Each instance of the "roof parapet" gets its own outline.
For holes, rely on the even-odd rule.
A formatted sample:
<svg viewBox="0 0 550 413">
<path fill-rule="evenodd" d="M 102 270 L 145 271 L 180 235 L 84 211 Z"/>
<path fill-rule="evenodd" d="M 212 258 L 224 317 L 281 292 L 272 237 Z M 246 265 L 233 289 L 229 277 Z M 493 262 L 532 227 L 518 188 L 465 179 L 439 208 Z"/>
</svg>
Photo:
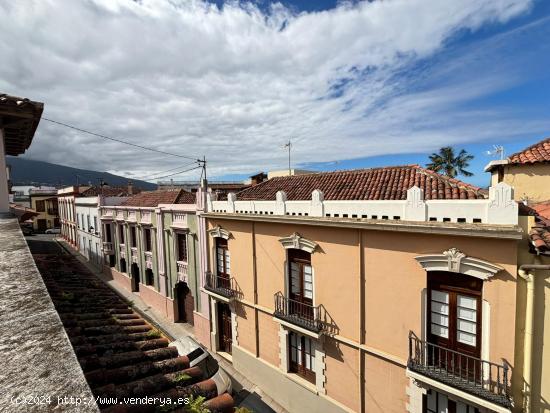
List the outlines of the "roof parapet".
<svg viewBox="0 0 550 413">
<path fill-rule="evenodd" d="M 207 212 L 256 215 L 293 216 L 304 216 L 330 218 L 348 218 L 390 220 L 399 220 L 421 222 L 436 222 L 477 223 L 507 225 L 518 225 L 518 205 L 513 196 L 513 188 L 502 182 L 490 188 L 489 199 L 463 199 L 425 200 L 423 190 L 415 186 L 407 190 L 406 200 L 324 200 L 323 192 L 317 189 L 312 192 L 310 200 L 288 200 L 285 191 L 278 191 L 274 200 L 238 200 L 236 194 L 232 193 L 228 194 L 227 200 L 219 201 L 215 200 L 209 192 L 207 196 Z"/>
</svg>

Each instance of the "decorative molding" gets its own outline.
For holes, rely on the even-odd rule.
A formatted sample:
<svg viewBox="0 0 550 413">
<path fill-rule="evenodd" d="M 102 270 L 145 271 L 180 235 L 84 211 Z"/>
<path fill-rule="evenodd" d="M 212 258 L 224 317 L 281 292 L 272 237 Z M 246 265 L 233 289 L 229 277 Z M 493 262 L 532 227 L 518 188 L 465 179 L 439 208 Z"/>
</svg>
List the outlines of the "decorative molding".
<svg viewBox="0 0 550 413">
<path fill-rule="evenodd" d="M 426 271 L 445 271 L 449 272 L 460 273 L 481 279 L 486 280 L 493 276 L 504 269 L 497 265 L 481 259 L 470 257 L 454 247 L 439 254 L 428 254 L 414 257 Z"/>
<path fill-rule="evenodd" d="M 207 230 L 211 237 L 216 238 L 223 238 L 227 240 L 231 237 L 231 233 L 225 229 L 219 226 L 215 226 L 217 227 Z"/>
<path fill-rule="evenodd" d="M 279 239 L 279 240 L 285 249 L 298 249 L 306 251 L 313 254 L 319 245 L 315 242 L 304 238 L 296 232 L 291 235 L 287 237 Z"/>
</svg>

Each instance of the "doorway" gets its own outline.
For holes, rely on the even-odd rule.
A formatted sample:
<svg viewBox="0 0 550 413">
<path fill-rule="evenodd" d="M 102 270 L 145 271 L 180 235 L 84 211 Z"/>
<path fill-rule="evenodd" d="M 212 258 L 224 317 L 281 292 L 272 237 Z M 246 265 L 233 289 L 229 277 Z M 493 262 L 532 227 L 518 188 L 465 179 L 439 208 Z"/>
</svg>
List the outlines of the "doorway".
<svg viewBox="0 0 550 413">
<path fill-rule="evenodd" d="M 294 249 L 288 249 L 289 297 L 291 301 L 289 301 L 289 313 L 296 314 L 309 319 L 313 319 L 313 272 L 311 264 L 311 254 L 305 251 Z"/>
<path fill-rule="evenodd" d="M 174 288 L 174 293 L 176 309 L 177 313 L 176 312 L 175 318 L 177 322 L 186 322 L 193 325 L 193 321 L 194 300 L 190 290 L 186 282 L 177 282 Z"/>
<path fill-rule="evenodd" d="M 131 288 L 132 292 L 139 292 L 140 278 L 140 273 L 139 266 L 135 263 L 134 262 L 131 266 Z"/>
<path fill-rule="evenodd" d="M 225 352 L 231 354 L 232 348 L 232 330 L 231 315 L 231 311 L 228 304 L 219 302 L 217 304 L 218 328 L 219 335 L 218 340 L 218 347 L 219 351 Z"/>
</svg>

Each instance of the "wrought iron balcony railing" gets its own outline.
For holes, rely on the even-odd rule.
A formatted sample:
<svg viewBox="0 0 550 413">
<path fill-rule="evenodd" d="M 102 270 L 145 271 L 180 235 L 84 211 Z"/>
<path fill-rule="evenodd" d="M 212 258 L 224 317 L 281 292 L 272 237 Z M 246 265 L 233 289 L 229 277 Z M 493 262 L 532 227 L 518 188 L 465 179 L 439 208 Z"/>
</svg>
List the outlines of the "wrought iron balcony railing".
<svg viewBox="0 0 550 413">
<path fill-rule="evenodd" d="M 413 371 L 486 400 L 505 407 L 511 407 L 510 381 L 508 365 L 505 363 L 501 365 L 474 357 L 427 342 L 418 338 L 414 333 L 409 332 L 409 353 L 408 368 Z"/>
<path fill-rule="evenodd" d="M 114 252 L 113 247 L 113 243 L 111 242 L 103 242 L 103 252 L 106 254 L 113 254 Z"/>
<path fill-rule="evenodd" d="M 322 305 L 314 306 L 285 297 L 282 292 L 278 292 L 274 295 L 275 305 L 275 309 L 274 316 L 281 319 L 311 331 L 319 333 L 323 328 Z"/>
<path fill-rule="evenodd" d="M 227 298 L 233 298 L 237 296 L 238 288 L 234 278 L 230 277 L 218 276 L 210 273 L 206 275 L 206 283 L 205 288 L 210 291 L 220 295 Z"/>
</svg>

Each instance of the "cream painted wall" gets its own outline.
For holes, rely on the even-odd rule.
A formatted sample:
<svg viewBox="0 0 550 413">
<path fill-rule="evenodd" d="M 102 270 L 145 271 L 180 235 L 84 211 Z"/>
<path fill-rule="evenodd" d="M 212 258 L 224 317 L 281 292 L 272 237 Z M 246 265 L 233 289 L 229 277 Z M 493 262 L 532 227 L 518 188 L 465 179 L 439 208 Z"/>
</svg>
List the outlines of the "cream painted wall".
<svg viewBox="0 0 550 413">
<path fill-rule="evenodd" d="M 324 343 L 324 348 L 326 352 L 325 363 L 325 372 L 326 380 L 325 387 L 327 395 L 345 405 L 356 411 L 360 411 L 360 400 L 359 396 L 360 392 L 359 361 L 359 352 L 357 349 L 326 336 Z"/>
<path fill-rule="evenodd" d="M 239 345 L 252 354 L 256 354 L 254 316 L 256 310 L 259 315 L 259 363 L 277 366 L 278 349 L 277 324 L 270 315 L 252 308 L 254 300 L 253 231 L 255 243 L 258 301 L 257 305 L 266 311 L 273 311 L 274 305 L 273 294 L 285 290 L 285 266 L 286 252 L 278 240 L 295 232 L 319 244 L 319 251 L 311 255 L 314 272 L 315 304 L 323 304 L 333 319 L 337 334 L 334 339 L 329 338 L 324 348 L 326 352 L 325 387 L 328 397 L 356 411 L 360 410 L 360 350 L 360 318 L 363 311 L 366 334 L 364 338 L 366 346 L 364 403 L 367 412 L 403 412 L 407 401 L 406 388 L 408 384 L 404 365 L 408 356 L 408 336 L 410 329 L 420 336 L 422 328 L 422 296 L 426 286 L 426 273 L 413 257 L 421 254 L 436 253 L 455 247 L 467 254 L 502 266 L 504 270 L 485 283 L 482 297 L 490 303 L 491 314 L 489 359 L 498 363 L 505 359 L 512 365 L 514 381 L 522 376 L 515 374 L 514 345 L 513 337 L 516 319 L 516 299 L 517 241 L 507 240 L 397 232 L 331 228 L 316 226 L 248 222 L 216 219 L 208 221 L 209 228 L 219 225 L 233 234 L 228 243 L 231 256 L 231 273 L 244 293 L 243 299 L 251 306 L 239 304 L 245 310 L 241 315 L 237 309 Z M 361 245 L 363 244 L 365 283 L 361 286 Z M 360 309 L 360 296 L 362 287 L 365 295 L 366 308 Z M 402 364 L 390 361 L 384 354 L 392 360 L 402 360 Z"/>
<path fill-rule="evenodd" d="M 514 187 L 514 199 L 521 200 L 527 197 L 533 203 L 550 200 L 550 163 L 536 163 L 538 164 L 514 165 L 504 165 L 504 177 L 503 181 Z M 498 177 L 496 168 L 491 175 L 491 185 L 496 184 Z"/>
</svg>

